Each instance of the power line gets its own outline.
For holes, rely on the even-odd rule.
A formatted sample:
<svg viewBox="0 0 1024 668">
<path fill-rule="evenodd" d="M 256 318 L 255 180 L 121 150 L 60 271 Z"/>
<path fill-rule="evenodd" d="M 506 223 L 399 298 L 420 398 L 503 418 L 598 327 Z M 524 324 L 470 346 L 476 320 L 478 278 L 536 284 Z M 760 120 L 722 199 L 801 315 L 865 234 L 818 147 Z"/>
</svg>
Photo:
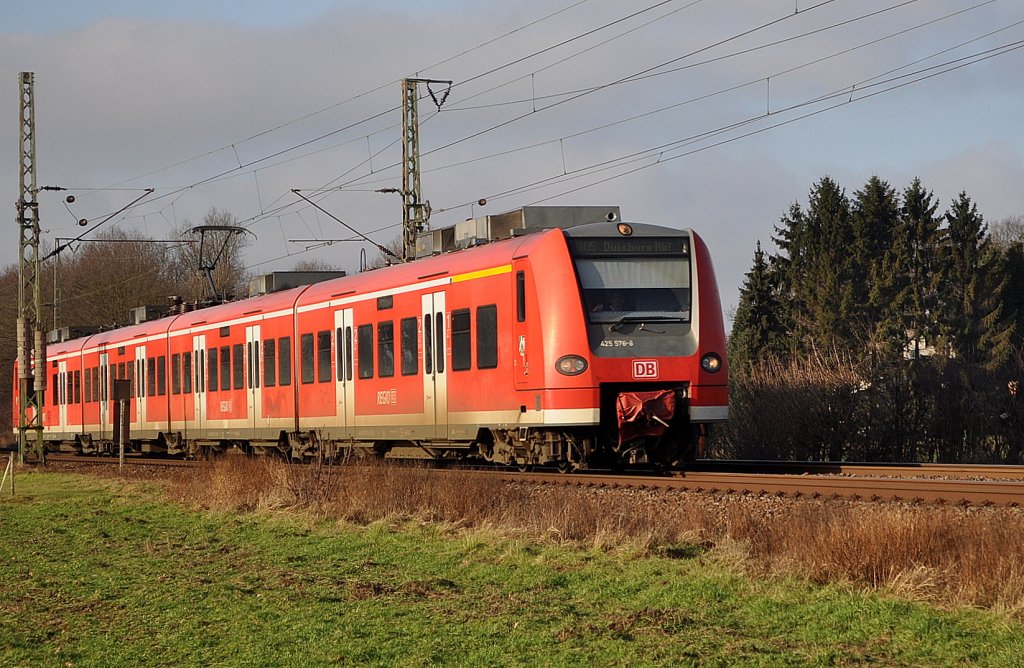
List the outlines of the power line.
<svg viewBox="0 0 1024 668">
<path fill-rule="evenodd" d="M 243 163 L 239 158 L 237 166 L 154 198 L 155 202 L 183 190 L 187 190 L 210 183 L 298 149 L 313 144 L 357 126 L 395 111 L 397 106 L 347 125 L 250 161 Z M 472 77 L 459 83 L 465 84 L 541 54 L 581 38 L 595 33 L 676 0 L 660 0 L 659 2 L 593 29 L 580 33 L 569 39 L 537 51 Z M 234 149 L 236 145 L 250 140 L 340 105 L 384 88 L 389 84 L 384 84 L 372 90 L 282 125 L 221 147 L 203 154 L 155 171 L 123 181 L 117 185 L 148 176 L 182 164 L 229 149 Z M 440 62 L 444 63 L 501 39 L 579 5 L 587 0 L 581 0 L 562 10 L 557 11 L 517 29 Z M 703 0 L 694 0 L 688 7 Z M 395 166 L 390 164 L 386 169 Z M 830 3 L 835 0 L 825 0 Z"/>
<path fill-rule="evenodd" d="M 382 117 L 396 108 L 392 108 L 334 130 L 244 163 L 239 160 L 239 165 L 154 198 L 154 201 L 171 196 L 182 190 L 191 189 L 224 178 L 295 150 L 310 145 L 371 120 Z M 672 63 L 751 34 L 790 18 L 795 15 L 788 14 L 727 38 L 620 79 L 551 104 L 537 111 L 544 111 L 608 87 L 626 82 L 632 78 L 654 71 Z M 599 31 L 628 19 L 666 4 L 672 0 L 663 0 L 646 8 L 579 34 L 574 37 L 482 73 L 462 82 L 464 84 L 477 79 L 585 36 Z M 477 137 L 515 122 L 531 114 L 523 114 L 481 131 L 427 151 L 423 155 L 431 154 Z M 801 15 L 832 3 L 837 0 L 824 0 L 803 10 Z M 896 7 L 916 2 L 918 0 L 907 0 Z M 383 169 L 389 169 L 398 165 L 392 164 Z M 343 175 L 331 180 L 336 183 Z M 219 150 L 234 146 L 230 145 Z"/>
<path fill-rule="evenodd" d="M 756 31 L 775 24 L 792 16 L 792 14 L 787 16 L 774 20 L 715 43 L 701 48 L 697 50 L 669 60 L 614 82 L 600 86 L 585 90 L 571 98 L 559 102 L 542 108 L 541 111 L 575 99 L 584 95 L 610 86 L 637 80 L 642 77 L 657 76 L 663 73 L 655 71 L 664 66 L 695 54 L 702 52 L 719 45 L 724 44 Z M 867 18 L 911 4 L 918 0 L 907 0 L 893 6 L 861 15 L 857 17 L 834 23 L 827 26 L 803 33 L 802 34 L 773 42 L 768 45 L 763 45 L 754 49 L 747 49 L 737 53 L 748 53 L 758 49 L 789 41 L 812 34 L 816 34 L 820 32 Z M 485 133 L 506 125 L 528 115 L 525 114 L 491 127 L 485 130 L 433 149 L 427 152 L 428 154 L 445 149 Z M 343 184 L 337 189 L 344 189 L 350 184 L 365 182 L 366 174 L 352 181 Z M 364 164 L 381 153 L 389 147 L 386 147 L 368 159 L 363 161 L 354 167 L 349 169 L 346 173 L 350 173 L 360 166 Z M 826 0 L 826 2 L 821 2 L 806 9 L 805 12 L 809 11 L 830 3 L 834 0 Z M 962 11 L 968 11 L 995 1 L 993 0 L 988 0 L 984 2 Z M 379 172 L 396 167 L 399 163 L 395 163 L 374 171 Z M 703 61 L 705 63 L 718 61 L 733 54 Z M 777 76 L 798 69 L 798 67 L 769 76 Z M 585 133 L 586 131 L 558 139 L 558 141 Z M 335 183 L 346 176 L 342 174 L 331 181 Z M 281 211 L 280 208 L 268 213 L 272 215 Z M 685 66 L 686 68 L 693 67 L 702 63 L 698 63 Z M 532 148 L 542 144 L 535 144 L 523 148 Z M 328 188 L 332 182 L 328 182 L 323 188 Z M 956 12 L 943 18 L 961 13 L 962 12 Z M 631 119 L 624 119 L 618 122 L 625 122 Z M 750 82 L 742 85 L 749 85 L 754 82 Z M 808 63 L 799 67 L 803 67 L 812 63 Z M 551 140 L 547 143 L 551 143 L 557 140 Z M 820 62 L 820 59 L 811 62 Z M 437 171 L 433 169 L 425 171 Z M 931 23 L 927 21 L 924 25 Z M 644 115 L 640 115 L 636 117 L 641 117 Z M 589 130 L 593 131 L 597 128 Z M 833 54 L 833 57 L 838 54 Z"/>
<path fill-rule="evenodd" d="M 783 113 L 838 97 L 849 97 L 822 109 L 817 110 L 705 146 L 682 153 L 668 156 L 663 155 L 673 146 L 693 142 L 695 138 L 688 138 L 619 158 L 592 165 L 570 173 L 570 178 L 580 178 L 644 159 L 655 161 L 615 175 L 530 202 L 532 205 L 576 192 L 673 160 L 691 155 L 824 113 L 828 111 L 886 93 L 1024 48 L 1024 39 L 977 54 L 874 84 L 868 87 L 880 86 L 886 82 L 894 85 L 857 97 L 853 96 L 854 86 L 792 106 L 786 109 L 757 116 L 705 133 L 697 137 L 712 136 Z M 563 177 L 554 177 L 485 197 L 491 200 L 514 194 L 522 194 L 548 183 L 554 183 Z M 894 83 L 901 79 L 920 74 L 916 79 Z M 468 206 L 472 202 L 467 202 L 447 209 Z M 941 67 L 947 67 L 940 71 L 925 73 Z M 578 174 L 585 170 L 595 170 L 586 174 Z"/>
<path fill-rule="evenodd" d="M 532 115 L 581 98 L 592 93 L 617 85 L 628 82 L 635 77 L 657 70 L 667 65 L 739 39 L 792 18 L 798 14 L 788 14 L 772 20 L 664 62 L 647 68 L 605 84 L 585 90 L 569 97 L 536 110 L 518 115 L 484 129 L 424 152 L 423 157 L 449 148 L 512 124 Z M 837 0 L 824 0 L 803 10 L 801 15 L 832 3 Z M 896 7 L 916 2 L 919 0 L 906 0 Z M 397 165 L 388 165 L 392 167 Z"/>
<path fill-rule="evenodd" d="M 764 84 L 767 79 L 774 79 L 884 41 L 956 16 L 991 3 L 998 0 L 986 0 L 971 7 L 865 42 L 804 63 L 741 83 L 729 86 L 701 95 L 692 97 L 672 104 L 592 127 L 559 137 L 432 168 L 424 171 L 426 173 L 435 172 L 533 149 L 571 139 L 650 116 L 754 85 Z M 876 78 L 905 68 L 1007 30 L 1022 24 L 1024 19 L 998 29 L 970 39 L 880 74 Z M 357 182 L 365 185 L 373 182 L 360 180 Z M 713 60 L 730 57 L 736 54 L 730 54 Z M 858 82 L 858 86 L 873 79 L 869 79 L 864 82 Z M 437 209 L 438 214 L 446 209 Z"/>
<path fill-rule="evenodd" d="M 207 151 L 137 176 L 131 177 L 113 185 L 117 186 L 160 173 L 219 153 L 285 128 L 388 88 L 400 79 L 395 79 L 353 96 L 293 119 L 229 143 L 218 148 Z M 476 45 L 459 53 L 444 59 L 428 67 L 433 68 L 474 52 L 583 4 L 591 0 L 578 0 L 568 6 L 545 15 L 540 18 L 506 32 L 496 37 Z M 377 114 L 355 124 L 356 125 L 372 120 L 382 114 Z M 389 113 L 400 108 L 396 106 L 382 113 Z"/>
</svg>

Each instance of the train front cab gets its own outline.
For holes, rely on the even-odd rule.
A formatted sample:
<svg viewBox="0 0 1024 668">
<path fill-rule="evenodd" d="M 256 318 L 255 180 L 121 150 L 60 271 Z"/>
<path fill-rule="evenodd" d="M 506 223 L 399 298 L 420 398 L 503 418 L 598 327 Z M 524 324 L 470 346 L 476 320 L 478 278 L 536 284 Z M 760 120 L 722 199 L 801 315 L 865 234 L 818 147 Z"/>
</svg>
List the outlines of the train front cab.
<svg viewBox="0 0 1024 668">
<path fill-rule="evenodd" d="M 577 374 L 581 385 L 595 388 L 598 417 L 594 463 L 675 465 L 702 453 L 704 436 L 710 424 L 727 419 L 727 367 L 724 328 L 717 285 L 706 244 L 693 232 L 635 223 L 602 223 L 566 229 L 566 242 L 579 285 L 577 294 L 584 320 L 585 342 L 562 336 L 547 362 L 568 382 Z M 565 323 L 559 330 L 572 331 Z"/>
</svg>

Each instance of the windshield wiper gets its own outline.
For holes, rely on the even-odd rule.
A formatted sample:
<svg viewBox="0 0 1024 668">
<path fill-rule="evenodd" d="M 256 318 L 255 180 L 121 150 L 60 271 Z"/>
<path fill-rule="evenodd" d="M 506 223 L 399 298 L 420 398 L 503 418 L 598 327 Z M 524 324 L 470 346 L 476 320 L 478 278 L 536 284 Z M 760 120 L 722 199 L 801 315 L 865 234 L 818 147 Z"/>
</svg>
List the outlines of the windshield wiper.
<svg viewBox="0 0 1024 668">
<path fill-rule="evenodd" d="M 621 326 L 628 323 L 641 323 L 641 329 L 643 329 L 643 324 L 650 322 L 686 322 L 689 320 L 681 316 L 657 315 L 625 315 L 615 321 L 609 328 L 610 331 L 618 331 Z M 662 332 L 654 332 L 654 330 L 644 330 L 656 333 L 664 333 Z"/>
</svg>

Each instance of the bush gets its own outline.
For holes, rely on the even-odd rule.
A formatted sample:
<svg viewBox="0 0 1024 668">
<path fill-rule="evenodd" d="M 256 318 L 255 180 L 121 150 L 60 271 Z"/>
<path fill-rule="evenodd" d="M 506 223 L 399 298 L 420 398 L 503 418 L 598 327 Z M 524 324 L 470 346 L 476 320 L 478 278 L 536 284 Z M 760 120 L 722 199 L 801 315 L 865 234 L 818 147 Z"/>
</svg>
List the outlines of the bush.
<svg viewBox="0 0 1024 668">
<path fill-rule="evenodd" d="M 1024 441 L 1024 397 L 1011 391 L 1013 380 L 1024 375 L 1024 369 L 1018 363 L 1015 376 L 939 356 L 910 361 L 900 360 L 883 363 L 856 362 L 837 355 L 787 362 L 769 360 L 732 374 L 730 389 L 730 421 L 716 431 L 710 452 L 715 456 L 733 458 L 853 461 L 914 461 L 960 463 L 1022 463 L 1021 452 Z"/>
</svg>

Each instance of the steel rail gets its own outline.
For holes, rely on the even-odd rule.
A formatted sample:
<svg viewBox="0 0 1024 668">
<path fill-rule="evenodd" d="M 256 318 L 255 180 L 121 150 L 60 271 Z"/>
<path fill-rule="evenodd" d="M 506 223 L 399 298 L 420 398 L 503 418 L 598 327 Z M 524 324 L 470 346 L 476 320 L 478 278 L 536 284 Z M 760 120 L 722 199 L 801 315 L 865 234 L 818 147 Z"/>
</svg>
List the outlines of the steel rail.
<svg viewBox="0 0 1024 668">
<path fill-rule="evenodd" d="M 567 475 L 550 473 L 517 474 L 501 473 L 507 481 L 528 480 L 551 484 L 648 489 L 681 490 L 714 494 L 782 495 L 796 497 L 846 499 L 876 501 L 928 502 L 958 505 L 975 505 L 1024 506 L 1024 484 L 1015 481 L 959 480 L 932 478 L 886 478 L 858 476 L 683 472 L 671 476 L 655 477 L 637 477 L 614 475 Z"/>
<path fill-rule="evenodd" d="M 964 479 L 1024 480 L 1024 465 L 962 464 L 846 462 L 743 460 L 699 460 L 687 466 L 689 470 L 702 472 L 818 474 L 908 478 L 941 477 Z"/>
<path fill-rule="evenodd" d="M 742 494 L 787 496 L 797 498 L 847 499 L 881 502 L 894 501 L 959 505 L 1000 506 L 1017 507 L 1024 506 L 1024 482 L 1012 480 L 969 479 L 936 477 L 915 477 L 852 475 L 686 471 L 666 475 L 618 474 L 603 472 L 566 474 L 553 472 L 516 472 L 505 469 L 433 469 L 433 474 L 464 476 L 496 476 L 504 482 L 586 487 L 649 490 L 671 490 L 724 495 Z M 189 461 L 133 457 L 126 460 L 127 464 L 172 467 L 190 467 L 209 465 L 204 461 Z M 117 465 L 116 458 L 53 455 L 47 461 L 87 465 Z M 347 464 L 337 468 L 359 469 L 361 464 Z"/>
<path fill-rule="evenodd" d="M 116 466 L 120 463 L 118 457 L 70 455 L 48 455 L 46 459 L 47 463 L 53 462 L 85 466 Z M 201 466 L 209 463 L 204 461 L 150 458 L 134 455 L 125 457 L 124 465 L 134 465 L 177 468 Z"/>
</svg>

